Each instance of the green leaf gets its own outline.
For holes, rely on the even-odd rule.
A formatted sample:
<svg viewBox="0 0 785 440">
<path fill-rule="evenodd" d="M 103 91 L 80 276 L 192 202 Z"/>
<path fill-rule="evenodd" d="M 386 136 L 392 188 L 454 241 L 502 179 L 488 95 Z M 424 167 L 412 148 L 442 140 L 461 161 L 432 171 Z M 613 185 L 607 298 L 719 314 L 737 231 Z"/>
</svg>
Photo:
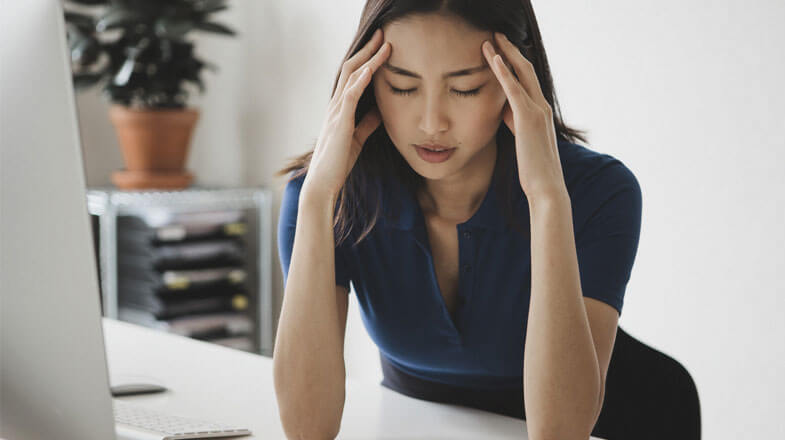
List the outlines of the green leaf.
<svg viewBox="0 0 785 440">
<path fill-rule="evenodd" d="M 71 61 L 82 66 L 93 64 L 98 58 L 101 52 L 101 46 L 95 39 L 89 38 L 82 38 L 71 47 Z"/>
<path fill-rule="evenodd" d="M 221 34 L 232 36 L 235 36 L 236 34 L 233 30 L 221 24 L 213 22 L 205 22 L 203 23 L 196 23 L 196 28 L 200 30 Z"/>
<path fill-rule="evenodd" d="M 201 12 L 212 12 L 218 10 L 224 9 L 226 8 L 225 4 L 225 0 L 204 0 L 202 1 L 197 1 L 194 5 L 194 9 Z"/>
<path fill-rule="evenodd" d="M 224 10 L 228 9 L 228 6 L 227 6 L 223 5 L 225 6 L 216 7 L 214 8 L 201 11 L 202 13 L 206 14 L 210 14 L 218 12 Z"/>
<path fill-rule="evenodd" d="M 202 80 L 199 77 L 191 79 L 192 78 L 188 78 L 185 80 L 194 83 L 198 88 L 201 94 L 205 92 L 205 86 Z"/>
<path fill-rule="evenodd" d="M 184 35 L 195 27 L 193 22 L 188 20 L 179 20 L 168 18 L 161 18 L 156 20 L 154 28 L 156 36 L 174 39 L 181 39 Z"/>
<path fill-rule="evenodd" d="M 72 27 L 67 27 L 67 41 L 69 45 L 69 50 L 72 50 L 84 40 L 88 39 L 89 37 L 82 33 L 77 29 Z"/>
<path fill-rule="evenodd" d="M 113 79 L 113 84 L 118 86 L 122 86 L 127 85 L 129 81 L 134 70 L 136 64 L 134 59 L 128 58 L 124 63 L 120 69 L 116 74 Z"/>
<path fill-rule="evenodd" d="M 125 9 L 111 9 L 100 18 L 96 25 L 96 29 L 100 32 L 110 29 L 136 25 L 143 17 L 142 15 Z"/>
<path fill-rule="evenodd" d="M 94 19 L 92 16 L 85 14 L 69 11 L 65 11 L 65 21 L 68 23 L 73 25 L 79 29 L 82 30 L 92 29 L 94 25 Z"/>
</svg>

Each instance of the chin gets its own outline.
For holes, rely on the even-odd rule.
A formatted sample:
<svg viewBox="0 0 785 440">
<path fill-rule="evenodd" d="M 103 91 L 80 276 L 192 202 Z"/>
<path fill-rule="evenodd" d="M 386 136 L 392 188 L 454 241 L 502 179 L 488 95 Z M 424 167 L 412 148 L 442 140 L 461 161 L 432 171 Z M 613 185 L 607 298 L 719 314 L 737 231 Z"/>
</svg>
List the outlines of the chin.
<svg viewBox="0 0 785 440">
<path fill-rule="evenodd" d="M 439 180 L 445 177 L 448 173 L 441 170 L 436 171 L 434 170 L 419 170 L 414 167 L 415 172 L 419 175 L 425 179 L 430 180 Z"/>
<path fill-rule="evenodd" d="M 456 168 L 456 162 L 453 161 L 458 158 L 453 157 L 446 162 L 453 162 L 451 163 L 441 163 L 431 164 L 423 162 L 419 157 L 416 157 L 412 160 L 416 161 L 416 166 L 413 166 L 411 161 L 407 161 L 412 169 L 419 175 L 428 180 L 439 180 L 448 176 L 454 172 Z"/>
</svg>

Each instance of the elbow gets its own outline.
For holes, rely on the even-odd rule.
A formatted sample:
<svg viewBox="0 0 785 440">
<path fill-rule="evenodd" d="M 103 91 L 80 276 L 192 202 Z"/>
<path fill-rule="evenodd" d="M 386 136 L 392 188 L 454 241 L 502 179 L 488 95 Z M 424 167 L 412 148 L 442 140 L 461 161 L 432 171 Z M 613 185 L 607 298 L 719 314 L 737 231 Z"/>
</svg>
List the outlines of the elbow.
<svg viewBox="0 0 785 440">
<path fill-rule="evenodd" d="M 280 381 L 276 383 L 276 392 L 280 422 L 286 438 L 292 440 L 331 440 L 336 438 L 340 430 L 343 409 L 342 398 L 330 399 L 321 398 L 301 389 L 297 390 L 289 386 L 284 386 Z"/>
<path fill-rule="evenodd" d="M 286 407 L 279 405 L 279 414 L 281 425 L 287 439 L 294 440 L 331 440 L 336 438 L 340 430 L 342 411 L 335 415 L 333 411 L 328 411 L 327 408 L 313 407 L 305 408 L 301 407 Z"/>
<path fill-rule="evenodd" d="M 294 408 L 286 410 L 281 408 L 279 412 L 282 427 L 287 439 L 294 440 L 332 440 L 336 438 L 340 430 L 340 416 L 336 417 L 326 417 L 326 414 L 317 414 L 318 411 L 295 409 Z"/>
<path fill-rule="evenodd" d="M 290 374 L 290 369 L 274 361 L 273 368 L 273 380 L 281 425 L 287 439 L 298 440 L 316 440 L 335 439 L 339 433 L 343 412 L 343 405 L 345 397 L 345 390 L 340 382 L 336 384 L 322 382 L 322 386 L 317 386 Z"/>
<path fill-rule="evenodd" d="M 339 430 L 338 428 L 321 429 L 311 426 L 304 426 L 300 424 L 295 425 L 289 424 L 282 424 L 286 438 L 290 440 L 333 440 L 338 436 Z"/>
<path fill-rule="evenodd" d="M 587 440 L 589 439 L 598 419 L 599 410 L 589 413 L 576 414 L 572 417 L 564 417 L 545 420 L 527 420 L 527 428 L 530 440 Z"/>
<path fill-rule="evenodd" d="M 561 427 L 557 429 L 540 429 L 534 432 L 529 429 L 528 435 L 530 440 L 588 440 L 591 434 L 591 430 L 587 431 L 565 430 Z"/>
</svg>

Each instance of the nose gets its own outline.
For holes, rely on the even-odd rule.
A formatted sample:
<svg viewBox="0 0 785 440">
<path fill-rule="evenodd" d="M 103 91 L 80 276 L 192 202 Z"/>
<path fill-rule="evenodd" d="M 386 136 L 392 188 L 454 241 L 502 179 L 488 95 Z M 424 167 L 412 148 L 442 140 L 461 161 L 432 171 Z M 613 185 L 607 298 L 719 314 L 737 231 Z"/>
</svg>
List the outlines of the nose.
<svg viewBox="0 0 785 440">
<path fill-rule="evenodd" d="M 422 116 L 420 120 L 420 128 L 426 135 L 431 136 L 436 135 L 447 130 L 449 125 L 449 121 L 445 112 L 445 108 L 442 102 L 442 97 L 437 95 L 433 95 L 425 99 L 425 105 Z"/>
</svg>

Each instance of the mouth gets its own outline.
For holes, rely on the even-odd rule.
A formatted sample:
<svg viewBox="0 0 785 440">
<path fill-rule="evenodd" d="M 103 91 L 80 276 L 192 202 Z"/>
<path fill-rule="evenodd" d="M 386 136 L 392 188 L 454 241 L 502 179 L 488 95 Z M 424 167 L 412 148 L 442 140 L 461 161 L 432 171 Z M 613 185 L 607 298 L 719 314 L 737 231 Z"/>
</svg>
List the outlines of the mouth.
<svg viewBox="0 0 785 440">
<path fill-rule="evenodd" d="M 433 152 L 443 152 L 445 151 L 454 149 L 454 147 L 451 147 L 438 144 L 422 144 L 418 145 L 415 145 L 416 147 Z"/>
<path fill-rule="evenodd" d="M 431 163 L 439 163 L 445 161 L 451 157 L 456 148 L 439 145 L 428 144 L 426 145 L 414 145 L 420 158 Z"/>
</svg>

